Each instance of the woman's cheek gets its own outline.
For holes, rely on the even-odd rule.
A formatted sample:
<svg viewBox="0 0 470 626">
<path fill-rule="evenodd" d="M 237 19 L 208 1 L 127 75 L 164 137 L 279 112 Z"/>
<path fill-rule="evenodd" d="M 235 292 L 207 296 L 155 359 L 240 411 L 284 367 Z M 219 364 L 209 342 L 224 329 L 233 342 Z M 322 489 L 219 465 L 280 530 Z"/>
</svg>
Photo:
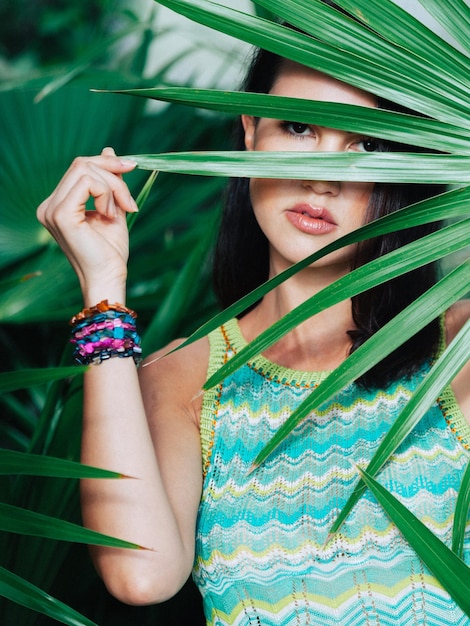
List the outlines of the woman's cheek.
<svg viewBox="0 0 470 626">
<path fill-rule="evenodd" d="M 260 191 L 260 179 L 251 179 L 250 182 L 249 189 L 250 193 L 250 197 L 253 208 L 256 213 L 256 208 L 259 201 Z"/>
</svg>

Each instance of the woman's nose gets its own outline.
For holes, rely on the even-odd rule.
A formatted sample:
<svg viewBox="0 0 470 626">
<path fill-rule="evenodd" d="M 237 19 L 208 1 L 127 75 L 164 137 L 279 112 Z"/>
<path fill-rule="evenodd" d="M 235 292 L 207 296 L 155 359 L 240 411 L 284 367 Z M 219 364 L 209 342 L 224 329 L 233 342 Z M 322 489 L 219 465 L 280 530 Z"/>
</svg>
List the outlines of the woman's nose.
<svg viewBox="0 0 470 626">
<path fill-rule="evenodd" d="M 336 181 L 325 181 L 303 180 L 302 184 L 304 188 L 309 188 L 315 193 L 319 195 L 329 194 L 335 196 L 339 194 L 340 188 L 340 182 Z"/>
</svg>

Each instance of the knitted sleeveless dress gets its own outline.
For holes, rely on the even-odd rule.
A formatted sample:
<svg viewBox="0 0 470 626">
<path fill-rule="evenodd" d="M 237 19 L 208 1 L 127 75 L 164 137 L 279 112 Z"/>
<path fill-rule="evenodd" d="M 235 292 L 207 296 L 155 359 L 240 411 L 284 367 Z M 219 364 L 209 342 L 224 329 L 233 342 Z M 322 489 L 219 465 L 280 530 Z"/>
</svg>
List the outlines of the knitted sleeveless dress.
<svg viewBox="0 0 470 626">
<path fill-rule="evenodd" d="M 299 424 L 264 464 L 249 474 L 254 458 L 289 415 L 328 374 L 289 370 L 274 364 L 263 357 L 257 357 L 204 395 L 201 428 L 205 478 L 197 525 L 196 554 L 193 576 L 202 594 L 207 623 L 214 626 L 308 626 L 424 626 L 470 625 L 470 621 L 412 550 L 368 490 L 355 506 L 337 536 L 326 544 L 329 529 L 357 482 L 356 464 L 365 466 L 425 372 L 390 385 L 386 390 L 364 392 L 353 383 Z M 450 546 L 456 495 L 470 455 L 470 431 L 449 388 L 428 412 L 376 478 L 397 497 L 443 541 Z M 246 344 L 235 319 L 211 334 L 210 374 Z M 465 562 L 470 562 L 470 541 L 466 543 Z"/>
</svg>

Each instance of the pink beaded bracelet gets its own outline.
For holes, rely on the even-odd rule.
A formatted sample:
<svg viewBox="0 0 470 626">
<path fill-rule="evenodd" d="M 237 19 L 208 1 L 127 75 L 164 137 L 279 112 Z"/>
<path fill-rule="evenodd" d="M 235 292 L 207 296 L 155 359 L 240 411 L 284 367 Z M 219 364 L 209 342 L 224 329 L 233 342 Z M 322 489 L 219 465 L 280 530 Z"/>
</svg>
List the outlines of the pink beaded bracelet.
<svg viewBox="0 0 470 626">
<path fill-rule="evenodd" d="M 136 329 L 135 320 L 137 316 L 135 312 L 119 304 L 109 305 L 106 300 L 93 307 L 85 309 L 73 318 L 70 323 L 73 325 L 71 342 L 75 345 L 74 350 L 74 359 L 81 364 L 98 364 L 112 357 L 133 357 L 136 364 L 140 362 L 142 351 L 140 345 L 141 341 Z"/>
</svg>

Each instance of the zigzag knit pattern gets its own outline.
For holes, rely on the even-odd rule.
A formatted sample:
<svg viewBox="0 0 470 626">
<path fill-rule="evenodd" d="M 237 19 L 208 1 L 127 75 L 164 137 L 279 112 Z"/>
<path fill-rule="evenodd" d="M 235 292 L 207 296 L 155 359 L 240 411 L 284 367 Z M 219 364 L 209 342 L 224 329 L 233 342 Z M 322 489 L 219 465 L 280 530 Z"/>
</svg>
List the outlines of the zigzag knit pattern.
<svg viewBox="0 0 470 626">
<path fill-rule="evenodd" d="M 205 394 L 201 422 L 205 477 L 198 519 L 194 578 L 203 596 L 207 623 L 213 626 L 366 626 L 426 626 L 469 625 L 470 621 L 403 539 L 369 491 L 364 494 L 333 541 L 326 543 L 330 528 L 358 480 L 355 464 L 366 466 L 380 442 L 422 378 L 424 372 L 379 391 L 366 392 L 352 384 L 299 424 L 272 456 L 252 474 L 250 468 L 259 451 L 306 396 L 328 373 L 301 372 L 282 368 L 259 356 Z M 469 458 L 470 431 L 449 389 L 442 397 L 429 411 L 379 474 L 377 479 L 393 493 L 443 541 L 450 545 L 454 510 L 458 489 Z M 210 374 L 246 344 L 235 319 L 211 334 Z M 468 563 L 470 541 L 465 555 Z"/>
</svg>

